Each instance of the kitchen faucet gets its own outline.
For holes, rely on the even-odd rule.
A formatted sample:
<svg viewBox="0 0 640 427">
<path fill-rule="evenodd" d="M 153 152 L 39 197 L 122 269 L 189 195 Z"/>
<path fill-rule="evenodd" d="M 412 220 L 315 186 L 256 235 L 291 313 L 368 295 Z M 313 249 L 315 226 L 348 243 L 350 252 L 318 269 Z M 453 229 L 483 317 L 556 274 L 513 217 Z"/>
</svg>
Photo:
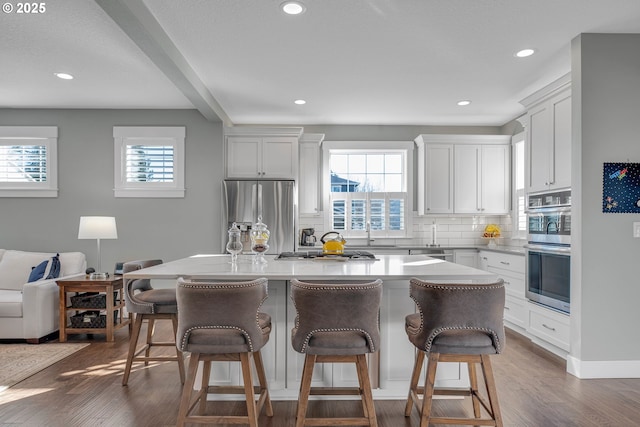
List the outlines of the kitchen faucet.
<svg viewBox="0 0 640 427">
<path fill-rule="evenodd" d="M 365 227 L 367 235 L 367 246 L 371 246 L 371 234 L 370 236 L 371 230 L 371 226 L 370 221 L 367 221 L 366 223 L 366 227 Z"/>
</svg>

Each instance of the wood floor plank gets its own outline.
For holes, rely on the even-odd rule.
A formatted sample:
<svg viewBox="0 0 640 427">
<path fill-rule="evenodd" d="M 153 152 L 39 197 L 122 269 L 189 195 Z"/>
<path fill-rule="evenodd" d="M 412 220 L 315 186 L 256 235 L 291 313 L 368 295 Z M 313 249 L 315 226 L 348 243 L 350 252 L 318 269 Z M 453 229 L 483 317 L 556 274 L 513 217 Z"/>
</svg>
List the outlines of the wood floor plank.
<svg viewBox="0 0 640 427">
<path fill-rule="evenodd" d="M 159 427 L 175 425 L 181 393 L 180 379 L 174 362 L 151 363 L 149 367 L 139 364 L 134 365 L 127 388 L 120 385 L 128 347 L 127 330 L 116 330 L 116 341 L 108 344 L 100 335 L 90 339 L 83 335 L 71 336 L 69 341 L 88 342 L 92 345 L 38 373 L 0 394 L 0 427 L 80 427 L 107 426 L 130 427 Z M 640 379 L 580 380 L 566 373 L 564 361 L 517 335 L 509 333 L 505 353 L 492 359 L 499 399 L 505 426 L 516 427 L 625 427 L 640 426 Z M 375 400 L 375 406 L 379 427 L 416 427 L 420 421 L 414 409 L 409 419 L 404 416 L 405 400 Z M 309 417 L 344 416 L 361 411 L 360 401 L 310 401 L 308 412 Z M 294 427 L 295 421 L 296 401 L 273 401 L 274 418 L 260 414 L 260 427 Z M 433 416 L 472 416 L 470 399 L 461 400 L 436 400 L 433 405 Z M 243 402 L 208 402 L 208 409 L 221 408 L 226 414 L 230 410 L 240 415 L 247 413 Z M 170 339 L 172 326 L 157 324 L 160 339 Z"/>
</svg>

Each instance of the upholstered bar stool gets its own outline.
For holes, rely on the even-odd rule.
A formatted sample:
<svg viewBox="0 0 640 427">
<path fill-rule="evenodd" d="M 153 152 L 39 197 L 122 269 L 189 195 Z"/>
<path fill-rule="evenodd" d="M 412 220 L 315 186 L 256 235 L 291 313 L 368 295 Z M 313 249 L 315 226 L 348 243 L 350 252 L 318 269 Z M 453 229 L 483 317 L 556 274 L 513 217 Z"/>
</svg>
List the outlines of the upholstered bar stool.
<svg viewBox="0 0 640 427">
<path fill-rule="evenodd" d="M 179 350 L 191 353 L 186 381 L 183 390 L 178 416 L 177 425 L 182 427 L 185 423 L 212 424 L 248 424 L 253 427 L 257 427 L 259 415 L 264 405 L 267 416 L 273 416 L 273 412 L 260 350 L 268 341 L 271 329 L 271 319 L 269 315 L 258 310 L 267 296 L 267 279 L 262 278 L 251 281 L 237 282 L 191 282 L 180 278 L 177 285 L 178 323 L 177 345 Z M 229 394 L 245 394 L 247 416 L 205 415 L 207 397 L 208 393 Z M 235 387 L 231 386 L 210 386 L 211 361 L 240 361 L 244 385 Z M 202 360 L 202 382 L 199 390 L 193 390 L 198 366 Z M 251 358 L 254 362 L 259 385 L 254 389 L 251 367 Z M 199 404 L 198 414 L 193 409 Z M 256 388 L 258 395 L 256 402 Z"/>
<path fill-rule="evenodd" d="M 426 427 L 431 424 L 482 425 L 503 426 L 491 363 L 489 355 L 503 352 L 505 344 L 505 336 L 503 322 L 503 314 L 505 299 L 505 292 L 502 278 L 495 283 L 483 284 L 444 284 L 432 283 L 413 278 L 410 282 L 410 297 L 416 302 L 419 313 L 406 316 L 406 332 L 410 341 L 415 345 L 418 350 L 405 409 L 405 416 L 410 416 L 413 406 L 416 406 L 421 416 L 420 427 Z M 471 396 L 474 418 L 432 417 L 432 399 L 434 395 L 446 395 Z M 470 389 L 435 389 L 434 384 L 438 362 L 456 362 L 467 363 L 470 382 Z M 476 363 L 481 366 L 488 402 L 479 392 L 476 371 Z M 418 387 L 419 377 L 426 354 L 428 356 L 424 387 Z M 483 417 L 481 405 L 490 418 Z M 421 403 L 419 394 L 424 394 Z"/>
<path fill-rule="evenodd" d="M 377 420 L 372 396 L 366 354 L 378 351 L 380 341 L 378 317 L 382 288 L 382 281 L 337 283 L 302 282 L 294 279 L 291 283 L 291 296 L 297 312 L 294 327 L 292 331 L 292 345 L 296 351 L 305 355 L 297 412 L 296 427 L 311 425 L 358 425 L 377 426 Z M 326 418 L 306 418 L 309 395 L 341 395 L 359 395 L 362 401 L 363 417 Z M 359 388 L 336 388 L 310 387 L 315 363 L 355 363 L 359 384 Z"/>
<path fill-rule="evenodd" d="M 125 280 L 124 291 L 125 304 L 128 312 L 135 315 L 126 364 L 123 377 L 122 384 L 127 386 L 133 362 L 143 362 L 147 367 L 151 361 L 177 361 L 181 383 L 185 381 L 184 355 L 176 348 L 176 356 L 150 354 L 153 347 L 175 347 L 175 341 L 167 342 L 153 341 L 156 320 L 171 320 L 173 326 L 174 336 L 177 331 L 177 310 L 176 293 L 174 289 L 153 289 L 149 279 L 132 279 Z M 125 263 L 123 267 L 123 274 L 156 265 L 162 264 L 162 260 L 139 260 Z M 142 325 L 145 320 L 147 321 L 146 344 L 137 350 Z"/>
</svg>

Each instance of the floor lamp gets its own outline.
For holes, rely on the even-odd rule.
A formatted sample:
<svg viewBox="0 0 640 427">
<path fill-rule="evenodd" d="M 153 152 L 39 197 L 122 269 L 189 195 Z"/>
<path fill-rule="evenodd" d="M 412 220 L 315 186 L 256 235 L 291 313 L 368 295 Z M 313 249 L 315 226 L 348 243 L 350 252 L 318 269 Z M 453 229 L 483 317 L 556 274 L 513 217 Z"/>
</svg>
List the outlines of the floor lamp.
<svg viewBox="0 0 640 427">
<path fill-rule="evenodd" d="M 93 216 L 81 216 L 80 219 L 78 235 L 78 239 L 97 239 L 97 271 L 90 274 L 90 279 L 106 279 L 110 274 L 101 271 L 101 256 L 100 239 L 117 239 L 117 231 L 115 217 Z"/>
</svg>

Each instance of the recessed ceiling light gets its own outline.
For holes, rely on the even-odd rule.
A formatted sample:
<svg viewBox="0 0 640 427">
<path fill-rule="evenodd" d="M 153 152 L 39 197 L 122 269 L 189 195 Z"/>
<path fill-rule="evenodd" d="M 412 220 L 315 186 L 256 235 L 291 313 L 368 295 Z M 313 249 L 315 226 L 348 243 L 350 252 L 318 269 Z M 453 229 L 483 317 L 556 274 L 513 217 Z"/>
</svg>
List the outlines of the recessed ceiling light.
<svg viewBox="0 0 640 427">
<path fill-rule="evenodd" d="M 297 15 L 301 14 L 305 12 L 306 8 L 303 4 L 297 1 L 284 1 L 280 6 L 280 7 L 286 14 L 293 15 Z"/>
<path fill-rule="evenodd" d="M 74 78 L 73 76 L 67 73 L 59 73 L 57 72 L 53 74 L 61 79 L 70 80 Z"/>
<path fill-rule="evenodd" d="M 457 104 L 459 106 L 466 106 L 470 104 L 472 102 L 468 100 L 460 100 L 462 101 L 458 101 Z"/>
<path fill-rule="evenodd" d="M 306 104 L 306 101 L 301 99 L 297 99 L 299 100 L 295 100 L 294 103 L 298 105 L 302 105 Z"/>
<path fill-rule="evenodd" d="M 527 57 L 532 55 L 536 52 L 534 51 L 536 50 L 528 48 L 519 51 L 515 53 L 515 56 L 521 58 Z"/>
</svg>

